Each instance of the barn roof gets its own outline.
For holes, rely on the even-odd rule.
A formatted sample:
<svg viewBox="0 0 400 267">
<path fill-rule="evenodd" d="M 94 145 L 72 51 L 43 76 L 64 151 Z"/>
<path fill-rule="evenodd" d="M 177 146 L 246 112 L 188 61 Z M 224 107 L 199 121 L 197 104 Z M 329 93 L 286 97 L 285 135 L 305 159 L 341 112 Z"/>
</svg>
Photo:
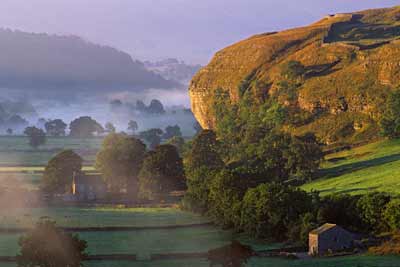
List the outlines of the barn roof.
<svg viewBox="0 0 400 267">
<path fill-rule="evenodd" d="M 334 224 L 325 223 L 325 224 L 311 231 L 310 234 L 314 234 L 317 235 L 322 234 L 322 233 L 327 231 L 335 227 L 338 227 L 336 226 L 338 225 Z"/>
</svg>

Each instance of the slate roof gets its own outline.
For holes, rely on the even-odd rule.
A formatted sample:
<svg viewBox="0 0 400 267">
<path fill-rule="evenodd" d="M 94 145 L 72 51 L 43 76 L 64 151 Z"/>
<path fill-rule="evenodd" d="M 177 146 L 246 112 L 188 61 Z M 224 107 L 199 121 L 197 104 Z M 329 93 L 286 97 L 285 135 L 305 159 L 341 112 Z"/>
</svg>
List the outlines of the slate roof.
<svg viewBox="0 0 400 267">
<path fill-rule="evenodd" d="M 311 231 L 310 234 L 318 235 L 323 233 L 324 232 L 325 232 L 337 226 L 338 225 L 334 224 L 325 223 L 325 224 Z"/>
</svg>

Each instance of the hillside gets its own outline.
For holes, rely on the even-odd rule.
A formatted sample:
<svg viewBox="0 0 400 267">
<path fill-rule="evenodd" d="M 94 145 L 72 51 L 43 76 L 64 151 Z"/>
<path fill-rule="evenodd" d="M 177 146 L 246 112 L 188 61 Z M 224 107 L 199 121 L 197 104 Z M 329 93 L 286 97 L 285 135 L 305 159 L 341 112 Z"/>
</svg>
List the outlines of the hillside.
<svg viewBox="0 0 400 267">
<path fill-rule="evenodd" d="M 221 89 L 229 94 L 231 101 L 237 104 L 242 94 L 239 88 L 245 79 L 248 85 L 245 89 L 258 98 L 259 102 L 282 93 L 280 85 L 285 78 L 282 74 L 282 67 L 290 61 L 298 61 L 306 68 L 300 86 L 295 93 L 295 99 L 288 101 L 284 98 L 279 99 L 281 104 L 298 110 L 308 116 L 304 122 L 288 128 L 295 133 L 314 132 L 327 144 L 342 141 L 354 142 L 369 139 L 377 135 L 377 122 L 381 114 L 381 108 L 389 91 L 400 85 L 400 16 L 400 6 L 395 8 L 370 10 L 346 14 L 330 15 L 315 23 L 305 27 L 257 35 L 228 47 L 217 53 L 209 64 L 198 72 L 192 81 L 189 90 L 194 114 L 204 128 L 214 128 L 215 122 L 212 107 L 216 89 Z"/>
<path fill-rule="evenodd" d="M 323 163 L 319 179 L 310 183 L 303 185 L 302 188 L 308 191 L 313 190 L 317 190 L 324 194 L 337 193 L 362 194 L 376 190 L 391 193 L 400 194 L 400 140 L 393 140 L 391 141 L 381 141 L 342 152 L 327 155 L 326 162 Z"/>
<path fill-rule="evenodd" d="M 179 85 L 175 82 L 171 82 L 152 72 L 147 70 L 142 62 L 133 60 L 130 55 L 111 47 L 97 45 L 86 41 L 76 36 L 63 36 L 29 33 L 0 29 L 0 82 L 0 88 L 21 89 L 28 91 L 50 90 L 59 91 L 66 88 L 71 89 L 86 89 L 93 90 L 106 89 L 110 92 L 114 89 L 135 90 L 149 88 L 169 88 Z"/>
</svg>

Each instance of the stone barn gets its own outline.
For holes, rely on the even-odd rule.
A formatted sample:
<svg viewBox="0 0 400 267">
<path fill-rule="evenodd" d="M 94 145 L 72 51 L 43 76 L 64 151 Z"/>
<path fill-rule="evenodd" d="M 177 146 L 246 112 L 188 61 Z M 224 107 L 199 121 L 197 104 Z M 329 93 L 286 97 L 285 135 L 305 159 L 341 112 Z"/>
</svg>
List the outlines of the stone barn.
<svg viewBox="0 0 400 267">
<path fill-rule="evenodd" d="M 323 255 L 329 252 L 333 252 L 342 251 L 353 247 L 354 235 L 350 232 L 335 224 L 327 223 L 314 230 L 309 233 L 309 255 Z"/>
<path fill-rule="evenodd" d="M 84 174 L 80 174 L 78 175 L 74 175 L 72 181 L 72 199 L 80 201 L 90 201 L 101 200 L 105 198 L 107 190 L 107 186 L 100 175 Z"/>
</svg>

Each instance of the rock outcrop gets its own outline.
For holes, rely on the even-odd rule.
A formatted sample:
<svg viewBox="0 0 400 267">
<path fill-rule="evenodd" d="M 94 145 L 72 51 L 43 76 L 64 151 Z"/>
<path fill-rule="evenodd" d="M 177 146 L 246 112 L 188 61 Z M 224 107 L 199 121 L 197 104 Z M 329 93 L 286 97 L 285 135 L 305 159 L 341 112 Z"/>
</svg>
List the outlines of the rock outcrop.
<svg viewBox="0 0 400 267">
<path fill-rule="evenodd" d="M 335 120 L 339 127 L 350 124 L 354 125 L 353 134 L 371 129 L 379 117 L 387 93 L 400 85 L 400 6 L 395 8 L 370 10 L 348 14 L 330 15 L 309 26 L 279 32 L 257 35 L 226 48 L 216 54 L 208 66 L 202 68 L 192 80 L 189 90 L 193 112 L 203 128 L 214 128 L 215 118 L 212 111 L 212 106 L 215 90 L 220 89 L 228 92 L 233 104 L 240 99 L 239 87 L 243 80 L 250 79 L 252 88 L 259 96 L 272 95 L 277 91 L 282 80 L 282 65 L 290 61 L 299 61 L 307 68 L 301 86 L 298 90 L 295 105 L 303 111 L 321 114 L 305 124 L 298 127 L 293 131 L 314 131 L 323 139 L 328 139 L 328 132 L 334 130 L 325 125 Z"/>
</svg>

